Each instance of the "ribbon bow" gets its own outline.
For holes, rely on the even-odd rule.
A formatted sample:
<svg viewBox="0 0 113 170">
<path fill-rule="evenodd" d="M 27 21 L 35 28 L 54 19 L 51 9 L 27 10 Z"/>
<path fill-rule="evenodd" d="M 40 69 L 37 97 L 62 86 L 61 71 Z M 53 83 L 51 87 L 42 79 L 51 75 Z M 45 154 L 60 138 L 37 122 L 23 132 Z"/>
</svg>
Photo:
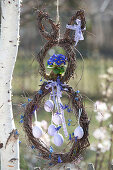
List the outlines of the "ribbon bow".
<svg viewBox="0 0 113 170">
<path fill-rule="evenodd" d="M 52 92 L 51 97 L 53 97 L 53 100 L 55 104 L 55 108 L 58 107 L 56 101 L 56 97 L 54 96 L 56 96 L 54 87 L 56 86 L 57 88 L 57 82 L 55 82 L 51 80 L 47 82 L 49 83 L 44 87 L 47 89 L 52 88 Z"/>
<path fill-rule="evenodd" d="M 80 40 L 84 40 L 84 38 L 82 32 L 82 31 L 86 29 L 87 28 L 81 29 L 81 20 L 77 19 L 76 18 L 76 23 L 78 24 L 74 25 L 76 24 L 72 25 L 66 25 L 67 30 L 68 29 L 75 30 L 75 34 L 74 41 L 76 42 L 75 45 L 76 46 L 79 41 Z"/>
</svg>

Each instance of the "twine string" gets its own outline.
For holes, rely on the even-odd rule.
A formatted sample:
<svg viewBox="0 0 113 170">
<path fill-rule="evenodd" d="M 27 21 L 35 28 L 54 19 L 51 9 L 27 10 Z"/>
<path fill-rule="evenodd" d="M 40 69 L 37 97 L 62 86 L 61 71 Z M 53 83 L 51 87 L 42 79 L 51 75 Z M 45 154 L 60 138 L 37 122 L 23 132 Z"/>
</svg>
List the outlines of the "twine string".
<svg viewBox="0 0 113 170">
<path fill-rule="evenodd" d="M 37 123 L 37 114 L 35 109 L 34 114 L 35 120 Z"/>
<path fill-rule="evenodd" d="M 60 21 L 59 20 L 59 0 L 57 0 L 57 13 L 56 22 L 58 25 Z"/>
<path fill-rule="evenodd" d="M 81 109 L 79 109 L 78 122 L 79 127 L 80 125 L 80 119 L 82 111 L 82 107 Z"/>
<path fill-rule="evenodd" d="M 60 21 L 59 8 L 59 0 L 57 0 L 57 12 L 56 23 L 60 25 Z M 58 44 L 59 44 L 60 36 L 60 28 L 59 30 L 58 40 Z"/>
</svg>

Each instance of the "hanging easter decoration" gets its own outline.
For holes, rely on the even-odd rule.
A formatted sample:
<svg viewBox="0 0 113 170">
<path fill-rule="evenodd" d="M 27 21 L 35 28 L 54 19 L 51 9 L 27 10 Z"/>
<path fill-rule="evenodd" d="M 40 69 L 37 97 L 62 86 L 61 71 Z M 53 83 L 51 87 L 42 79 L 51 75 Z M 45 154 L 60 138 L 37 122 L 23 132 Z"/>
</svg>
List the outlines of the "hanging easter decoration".
<svg viewBox="0 0 113 170">
<path fill-rule="evenodd" d="M 74 136 L 78 138 L 76 139 L 81 139 L 83 137 L 84 133 L 83 128 L 79 126 L 74 130 Z"/>
<path fill-rule="evenodd" d="M 48 134 L 51 136 L 55 136 L 53 135 L 57 132 L 56 127 L 55 125 L 51 124 L 48 128 Z"/>
<path fill-rule="evenodd" d="M 59 125 L 62 123 L 62 120 L 60 115 L 56 114 L 55 113 L 52 117 L 52 120 L 54 124 Z"/>
<path fill-rule="evenodd" d="M 38 126 L 33 126 L 32 131 L 34 137 L 36 138 L 40 138 L 42 135 L 42 128 Z"/>
<path fill-rule="evenodd" d="M 50 160 L 49 165 L 53 166 L 59 163 L 70 163 L 78 160 L 81 155 L 82 151 L 83 151 L 89 146 L 88 135 L 88 130 L 89 122 L 88 117 L 83 104 L 83 98 L 79 91 L 76 91 L 71 87 L 67 84 L 71 77 L 74 77 L 74 72 L 76 68 L 76 56 L 73 47 L 76 46 L 79 40 L 83 40 L 83 33 L 85 29 L 85 19 L 83 10 L 79 10 L 72 17 L 69 22 L 66 26 L 66 30 L 61 39 L 59 33 L 60 28 L 58 23 L 53 22 L 46 12 L 38 11 L 38 26 L 41 34 L 47 41 L 44 46 L 41 50 L 37 55 L 37 60 L 39 63 L 40 73 L 42 77 L 46 80 L 41 86 L 40 90 L 35 94 L 33 99 L 26 105 L 25 112 L 23 120 L 23 124 L 26 135 L 27 134 L 29 142 L 40 152 L 42 159 Z M 33 115 L 35 115 L 35 120 L 37 121 L 36 113 L 42 105 L 42 101 L 46 95 L 49 95 L 48 99 L 45 102 L 43 107 L 45 112 L 50 116 L 51 114 L 51 122 L 48 128 L 47 133 L 53 140 L 53 145 L 49 148 L 41 140 L 42 135 L 44 135 L 43 130 L 37 125 L 32 126 L 33 122 L 32 123 Z M 53 46 L 58 46 L 62 47 L 65 51 L 65 55 L 61 54 L 55 54 L 50 57 L 47 61 L 47 68 L 51 72 L 47 75 L 44 60 L 48 52 Z M 73 119 L 69 118 L 67 123 L 66 119 L 67 113 L 69 115 L 73 114 L 78 121 L 78 127 L 74 125 L 75 127 L 74 131 L 70 133 L 69 129 L 73 123 Z M 67 142 L 65 141 L 69 141 L 71 147 L 69 152 L 59 151 L 61 152 L 54 151 L 54 147 L 62 149 L 63 144 Z M 71 108 L 67 103 L 63 103 L 62 97 L 64 93 L 69 99 L 69 103 L 71 103 Z M 47 21 L 50 25 L 53 31 L 48 32 L 45 28 L 43 23 Z M 70 32 L 74 30 L 75 32 L 75 36 L 71 38 Z"/>
<path fill-rule="evenodd" d="M 54 138 L 54 144 L 57 146 L 61 146 L 63 144 L 64 140 L 63 136 L 61 134 L 57 133 L 55 133 Z"/>
<path fill-rule="evenodd" d="M 50 112 L 53 110 L 54 106 L 54 104 L 52 100 L 47 100 L 44 105 L 44 107 L 45 111 Z"/>
</svg>

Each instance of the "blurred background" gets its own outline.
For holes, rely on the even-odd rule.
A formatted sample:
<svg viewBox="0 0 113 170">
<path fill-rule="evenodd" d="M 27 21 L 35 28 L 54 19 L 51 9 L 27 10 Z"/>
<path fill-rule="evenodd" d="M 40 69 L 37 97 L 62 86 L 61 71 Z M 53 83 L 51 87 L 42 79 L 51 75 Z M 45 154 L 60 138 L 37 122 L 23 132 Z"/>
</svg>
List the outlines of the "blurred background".
<svg viewBox="0 0 113 170">
<path fill-rule="evenodd" d="M 77 68 L 75 74 L 75 78 L 70 80 L 69 84 L 76 90 L 80 90 L 80 93 L 88 97 L 85 101 L 86 109 L 88 113 L 90 121 L 89 138 L 91 145 L 87 150 L 84 156 L 83 161 L 79 165 L 81 169 L 86 170 L 87 164 L 92 162 L 96 167 L 97 170 L 101 169 L 106 170 L 110 168 L 110 164 L 113 163 L 112 151 L 113 147 L 111 146 L 113 134 L 112 120 L 113 110 L 112 106 L 113 92 L 113 88 L 112 84 L 113 78 L 113 11 L 113 1 L 111 0 L 59 0 L 60 21 L 61 27 L 61 37 L 64 33 L 65 28 L 70 18 L 75 12 L 75 10 L 81 9 L 85 9 L 86 23 L 86 31 L 84 35 L 85 40 L 78 43 L 77 48 L 83 56 L 84 62 L 78 52 L 76 53 L 77 61 Z M 52 19 L 56 21 L 56 9 L 57 5 L 56 0 L 23 0 L 21 8 L 20 42 L 19 51 L 14 71 L 12 88 L 13 92 L 13 108 L 16 125 L 19 131 L 20 137 L 20 163 L 21 169 L 26 170 L 31 170 L 35 167 L 40 167 L 43 169 L 44 165 L 44 161 L 39 159 L 37 162 L 36 154 L 34 149 L 29 147 L 26 136 L 24 134 L 20 117 L 23 113 L 23 109 L 20 104 L 27 103 L 29 99 L 32 99 L 32 96 L 39 90 L 41 82 L 41 77 L 39 73 L 39 66 L 35 58 L 36 54 L 38 53 L 45 42 L 44 38 L 40 36 L 37 24 L 37 15 L 36 10 L 43 10 L 47 11 Z M 42 126 L 46 129 L 50 122 L 50 115 L 48 118 L 48 113 L 45 113 L 43 109 L 39 111 L 44 113 L 37 119 L 42 122 Z M 58 47 L 49 50 L 48 54 L 48 58 L 54 53 L 60 53 L 65 54 L 64 50 Z M 96 102 L 101 112 L 94 113 L 94 103 Z M 51 146 L 51 139 L 47 135 L 48 142 Z M 82 74 L 83 70 L 83 75 L 81 80 L 78 84 Z M 82 69 L 84 64 L 84 70 Z M 100 114 L 102 111 L 103 115 Z"/>
</svg>

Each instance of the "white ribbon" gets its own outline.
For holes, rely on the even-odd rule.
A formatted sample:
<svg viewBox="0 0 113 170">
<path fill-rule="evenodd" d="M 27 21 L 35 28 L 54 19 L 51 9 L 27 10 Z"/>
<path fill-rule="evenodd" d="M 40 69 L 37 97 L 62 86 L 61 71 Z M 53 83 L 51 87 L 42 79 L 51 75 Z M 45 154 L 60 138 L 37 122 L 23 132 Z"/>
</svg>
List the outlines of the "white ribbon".
<svg viewBox="0 0 113 170">
<path fill-rule="evenodd" d="M 84 38 L 82 32 L 83 30 L 87 29 L 85 27 L 82 31 L 81 27 L 81 20 L 77 19 L 76 20 L 77 25 L 73 24 L 75 25 L 66 25 L 67 30 L 68 29 L 75 30 L 75 34 L 74 41 L 76 42 L 75 45 L 76 46 L 79 41 L 80 40 L 84 40 Z"/>
<path fill-rule="evenodd" d="M 80 119 L 82 111 L 82 107 L 81 109 L 79 109 L 78 122 L 79 126 L 80 124 Z"/>
<path fill-rule="evenodd" d="M 58 102 L 60 105 L 60 112 L 62 116 L 62 120 L 63 130 L 66 138 L 67 136 L 68 138 L 68 133 L 67 129 L 64 115 L 64 111 L 61 106 L 62 104 L 61 100 L 62 99 L 58 98 Z"/>
<path fill-rule="evenodd" d="M 47 85 L 44 87 L 47 89 L 52 88 L 52 95 L 50 96 L 53 96 L 53 100 L 55 105 L 55 109 L 56 107 L 58 110 L 58 106 L 56 101 L 56 97 L 54 96 L 56 96 L 55 92 L 54 87 L 57 87 L 57 82 L 55 82 L 51 80 L 49 80 Z"/>
<path fill-rule="evenodd" d="M 49 82 L 48 80 L 48 84 L 44 87 L 47 89 L 52 88 L 53 102 L 54 100 L 55 105 L 58 110 L 58 112 L 60 112 L 62 117 L 62 121 L 63 129 L 65 137 L 68 137 L 68 133 L 67 129 L 64 115 L 64 111 L 61 106 L 62 106 L 62 103 L 60 98 L 62 97 L 62 94 L 60 85 L 55 81 L 50 80 Z M 54 86 L 55 88 L 56 87 L 57 91 L 56 95 L 55 93 Z M 57 102 L 56 100 L 57 97 Z"/>
</svg>

